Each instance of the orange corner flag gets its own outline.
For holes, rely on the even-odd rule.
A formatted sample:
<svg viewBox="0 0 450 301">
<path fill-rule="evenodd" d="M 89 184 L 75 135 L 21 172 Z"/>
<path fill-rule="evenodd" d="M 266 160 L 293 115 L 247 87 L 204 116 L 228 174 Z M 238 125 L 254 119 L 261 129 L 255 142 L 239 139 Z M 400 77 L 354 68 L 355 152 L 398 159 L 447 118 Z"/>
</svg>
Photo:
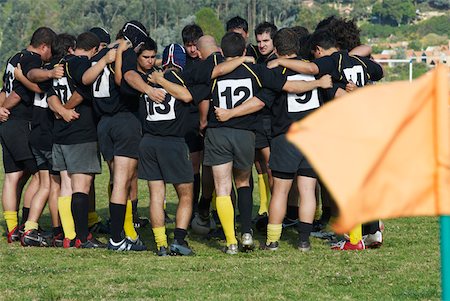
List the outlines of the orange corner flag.
<svg viewBox="0 0 450 301">
<path fill-rule="evenodd" d="M 301 149 L 334 197 L 339 207 L 339 217 L 334 227 L 337 232 L 347 232 L 358 224 L 383 218 L 418 216 L 450 215 L 450 197 L 449 106 L 450 102 L 448 86 L 449 72 L 445 66 L 438 66 L 432 71 L 412 82 L 399 82 L 369 86 L 332 101 L 303 120 L 292 125 L 288 133 L 288 139 Z"/>
</svg>

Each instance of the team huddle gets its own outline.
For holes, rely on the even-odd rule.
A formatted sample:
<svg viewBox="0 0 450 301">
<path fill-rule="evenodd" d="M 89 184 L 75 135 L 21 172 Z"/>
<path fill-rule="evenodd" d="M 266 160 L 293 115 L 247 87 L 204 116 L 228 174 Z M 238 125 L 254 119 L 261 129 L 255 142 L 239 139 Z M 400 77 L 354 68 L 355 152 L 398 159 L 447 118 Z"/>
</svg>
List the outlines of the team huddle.
<svg viewBox="0 0 450 301">
<path fill-rule="evenodd" d="M 216 237 L 226 241 L 223 251 L 228 254 L 255 250 L 254 229 L 267 233 L 266 241 L 260 244 L 260 250 L 278 250 L 283 228 L 296 226 L 299 234 L 298 250 L 306 252 L 311 249 L 310 236 L 328 235 L 325 229 L 331 217 L 339 214 L 330 195 L 303 154 L 286 140 L 286 133 L 292 123 L 302 119 L 325 103 L 383 78 L 383 68 L 370 58 L 371 47 L 361 44 L 358 29 L 353 21 L 331 17 L 320 22 L 313 34 L 301 26 L 279 29 L 273 24 L 265 21 L 255 28 L 256 46 L 248 44 L 249 32 L 247 21 L 235 16 L 226 23 L 226 33 L 219 44 L 196 24 L 187 25 L 182 32 L 183 45 L 174 43 L 164 48 L 161 59 L 157 59 L 158 49 L 144 25 L 137 21 L 126 22 L 113 41 L 105 29 L 96 27 L 75 37 L 66 33 L 58 34 L 48 27 L 38 28 L 33 35 L 30 44 L 7 61 L 0 96 L 0 135 L 5 173 L 2 200 L 8 243 L 19 241 L 24 246 L 48 246 L 70 248 L 106 248 L 117 251 L 144 251 L 148 249 L 135 230 L 151 225 L 158 256 L 195 254 L 187 241 L 188 230 L 209 238 Z M 341 250 L 377 247 L 382 244 L 380 221 L 375 221 L 361 226 L 363 236 L 336 243 L 331 248 Z M 101 156 L 109 168 L 109 217 L 107 225 L 95 211 L 95 175 L 102 173 Z M 166 210 L 166 184 L 173 184 L 178 198 L 173 239 L 169 245 L 165 224 L 171 222 Z M 150 198 L 150 219 L 138 217 L 137 179 L 147 181 Z M 253 217 L 253 165 L 257 170 L 260 205 L 257 216 Z M 45 232 L 39 227 L 39 218 L 48 202 L 53 231 Z M 94 237 L 94 233 L 109 234 L 108 244 L 104 244 Z M 314 220 L 319 199 L 322 207 L 321 219 Z M 19 224 L 18 209 L 23 195 L 22 214 Z"/>
</svg>

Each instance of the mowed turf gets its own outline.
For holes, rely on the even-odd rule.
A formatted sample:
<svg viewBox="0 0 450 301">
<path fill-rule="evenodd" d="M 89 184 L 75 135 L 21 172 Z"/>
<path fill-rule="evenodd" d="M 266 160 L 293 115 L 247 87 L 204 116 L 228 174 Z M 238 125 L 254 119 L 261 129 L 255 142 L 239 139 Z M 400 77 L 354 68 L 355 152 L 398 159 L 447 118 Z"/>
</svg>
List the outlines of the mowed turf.
<svg viewBox="0 0 450 301">
<path fill-rule="evenodd" d="M 312 252 L 302 253 L 296 250 L 297 234 L 292 228 L 284 232 L 279 252 L 256 251 L 232 256 L 221 253 L 220 248 L 225 242 L 205 240 L 191 233 L 188 240 L 197 254 L 193 257 L 171 257 L 159 258 L 153 253 L 155 247 L 150 227 L 138 231 L 151 251 L 136 253 L 115 253 L 105 250 L 94 250 L 42 248 L 22 248 L 19 243 L 8 245 L 4 236 L 0 242 L 0 300 L 209 300 L 435 300 L 440 298 L 440 272 L 438 222 L 437 218 L 405 218 L 385 221 L 384 244 L 380 249 L 355 252 L 331 251 L 326 243 L 319 239 L 312 238 Z M 106 220 L 108 216 L 107 189 L 108 176 L 104 165 L 104 173 L 96 177 L 97 211 Z M 148 190 L 145 182 L 139 182 L 139 211 L 142 216 L 148 216 Z M 173 218 L 176 208 L 176 197 L 172 187 L 168 187 L 168 213 Z M 40 222 L 44 228 L 50 229 L 50 218 L 46 208 Z M 174 224 L 168 226 L 169 236 L 172 240 Z M 264 235 L 256 234 L 257 240 L 264 241 Z M 258 196 L 254 193 L 256 215 Z M 4 173 L 1 169 L 0 180 L 2 184 Z M 0 223 L 4 227 L 4 220 L 1 214 Z M 99 237 L 106 243 L 107 236 Z"/>
</svg>

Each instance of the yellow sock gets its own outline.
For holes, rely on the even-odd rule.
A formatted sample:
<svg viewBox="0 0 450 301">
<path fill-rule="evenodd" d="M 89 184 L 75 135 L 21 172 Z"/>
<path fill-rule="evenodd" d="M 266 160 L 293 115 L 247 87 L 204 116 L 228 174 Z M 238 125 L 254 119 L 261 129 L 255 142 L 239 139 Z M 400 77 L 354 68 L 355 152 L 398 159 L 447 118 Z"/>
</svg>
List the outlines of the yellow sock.
<svg viewBox="0 0 450 301">
<path fill-rule="evenodd" d="M 217 198 L 215 191 L 213 191 L 212 200 L 211 204 L 212 208 L 213 211 L 217 211 L 216 200 L 216 196 Z"/>
<path fill-rule="evenodd" d="M 350 243 L 354 245 L 358 244 L 359 241 L 362 240 L 362 225 L 359 225 L 357 226 L 349 232 L 350 239 Z"/>
<path fill-rule="evenodd" d="M 90 227 L 97 223 L 101 221 L 101 219 L 96 212 L 96 211 L 92 212 L 88 212 L 88 227 Z"/>
<path fill-rule="evenodd" d="M 14 229 L 18 224 L 18 222 L 17 211 L 4 211 L 4 218 L 6 222 L 8 231 L 8 233 L 14 230 Z"/>
<path fill-rule="evenodd" d="M 258 214 L 261 215 L 268 212 L 268 197 L 267 193 L 266 184 L 264 180 L 264 175 L 262 174 L 258 174 L 258 182 L 260 198 L 260 205 L 259 209 Z"/>
<path fill-rule="evenodd" d="M 39 227 L 38 223 L 31 221 L 26 221 L 24 230 L 25 232 L 31 230 L 38 230 L 38 225 Z"/>
<path fill-rule="evenodd" d="M 127 200 L 126 211 L 125 216 L 124 227 L 124 231 L 126 236 L 129 237 L 134 240 L 137 239 L 138 235 L 134 227 L 133 221 L 132 210 L 132 205 L 131 200 Z"/>
<path fill-rule="evenodd" d="M 59 197 L 58 200 L 58 209 L 61 221 L 61 223 L 66 238 L 68 238 L 72 240 L 76 237 L 75 227 L 71 209 L 71 200 L 72 202 L 71 196 L 65 196 L 63 197 Z"/>
<path fill-rule="evenodd" d="M 161 226 L 163 227 L 152 228 L 154 235 L 156 244 L 158 249 L 163 246 L 167 248 L 168 246 L 166 231 L 166 230 L 165 226 Z"/>
<path fill-rule="evenodd" d="M 234 219 L 234 210 L 230 196 L 216 196 L 216 202 L 217 212 L 226 238 L 227 246 L 234 244 L 238 244 L 235 236 Z"/>
<path fill-rule="evenodd" d="M 282 232 L 282 224 L 268 224 L 267 227 L 267 244 L 272 243 L 270 242 L 275 242 L 280 240 Z"/>
</svg>

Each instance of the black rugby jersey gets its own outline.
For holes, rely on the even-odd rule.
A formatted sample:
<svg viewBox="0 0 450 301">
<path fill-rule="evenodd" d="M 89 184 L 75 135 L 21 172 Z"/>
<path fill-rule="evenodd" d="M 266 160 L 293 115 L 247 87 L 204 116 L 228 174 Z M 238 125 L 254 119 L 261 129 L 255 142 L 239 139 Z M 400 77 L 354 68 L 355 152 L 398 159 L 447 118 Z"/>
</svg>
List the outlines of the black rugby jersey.
<svg viewBox="0 0 450 301">
<path fill-rule="evenodd" d="M 333 99 L 337 89 L 341 88 L 345 90 L 345 86 L 350 80 L 359 87 L 362 87 L 371 81 L 379 81 L 383 76 L 383 71 L 381 66 L 367 58 L 357 56 L 349 55 L 347 51 L 338 51 L 328 56 L 323 57 L 312 61 L 319 67 L 319 73 L 316 77 L 321 77 L 322 75 L 329 74 L 332 76 L 333 84 L 333 88 L 327 89 L 325 95 L 326 99 L 323 100 L 327 101 Z"/>
<path fill-rule="evenodd" d="M 208 127 L 226 127 L 250 130 L 255 130 L 257 125 L 257 117 L 259 113 L 255 113 L 231 119 L 225 122 L 219 122 L 216 117 L 214 111 L 214 107 L 218 107 L 226 109 L 231 109 L 242 104 L 249 99 L 255 96 L 265 102 L 271 102 L 275 95 L 269 89 L 277 91 L 281 91 L 286 79 L 282 76 L 275 77 L 275 71 L 267 69 L 265 66 L 248 64 L 244 63 L 230 73 L 224 76 L 218 78 L 212 82 L 211 93 L 212 98 L 209 109 L 208 118 Z"/>
<path fill-rule="evenodd" d="M 265 104 L 271 109 L 272 125 L 272 136 L 274 137 L 286 133 L 292 123 L 302 119 L 310 113 L 320 107 L 323 103 L 321 93 L 319 93 L 318 89 L 313 89 L 313 90 L 298 94 L 282 92 L 277 94 L 276 100 Z M 273 69 L 281 75 L 286 76 L 288 81 L 298 80 L 307 81 L 312 81 L 316 78 L 312 75 L 299 74 L 289 69 L 281 67 Z"/>
<path fill-rule="evenodd" d="M 127 105 L 121 97 L 120 92 L 120 87 L 116 86 L 114 75 L 114 64 L 107 64 L 91 86 L 92 91 L 93 107 L 97 116 L 109 115 L 113 115 L 118 112 L 129 111 Z M 109 52 L 110 48 L 104 48 L 91 59 L 92 67 Z"/>
<path fill-rule="evenodd" d="M 7 63 L 4 74 L 3 79 L 4 84 L 2 90 L 6 93 L 7 97 L 13 91 L 19 95 L 21 99 L 17 105 L 10 109 L 10 114 L 9 119 L 32 120 L 32 116 L 34 92 L 27 89 L 22 83 L 15 79 L 14 74 L 14 69 L 20 62 L 24 75 L 33 68 L 38 68 L 42 66 L 42 61 L 39 54 L 24 49 L 10 58 Z"/>
<path fill-rule="evenodd" d="M 85 56 L 67 56 L 60 61 L 64 64 L 65 73 L 62 78 L 53 80 L 53 86 L 48 95 L 57 95 L 63 104 L 66 104 L 76 90 L 84 99 L 74 110 L 80 114 L 79 119 L 72 121 L 68 123 L 61 119 L 56 120 L 54 124 L 54 143 L 66 145 L 84 143 L 97 141 L 96 123 L 92 106 L 92 102 L 90 88 L 82 84 L 82 77 L 85 71 L 91 67 L 89 59 Z"/>
<path fill-rule="evenodd" d="M 158 136 L 184 137 L 187 129 L 186 125 L 190 112 L 190 104 L 176 99 L 171 95 L 167 93 L 164 102 L 160 103 L 153 102 L 146 94 L 141 94 L 139 104 L 139 115 L 142 125 L 143 133 Z M 179 74 L 174 71 L 168 71 L 163 75 L 168 81 L 185 86 L 185 82 Z M 147 74 L 140 73 L 145 81 L 147 78 Z M 151 84 L 153 87 L 162 89 L 161 87 Z"/>
<path fill-rule="evenodd" d="M 52 135 L 54 120 L 54 115 L 48 106 L 47 99 L 47 93 L 52 87 L 52 80 L 48 80 L 43 82 L 38 83 L 38 85 L 43 92 L 44 93 L 35 93 L 33 105 L 33 115 L 31 124 L 30 143 L 35 148 L 42 150 L 51 151 L 52 147 Z M 58 60 L 53 60 L 49 63 L 44 65 L 43 68 L 47 70 L 52 70 L 57 63 L 58 65 Z"/>
</svg>

